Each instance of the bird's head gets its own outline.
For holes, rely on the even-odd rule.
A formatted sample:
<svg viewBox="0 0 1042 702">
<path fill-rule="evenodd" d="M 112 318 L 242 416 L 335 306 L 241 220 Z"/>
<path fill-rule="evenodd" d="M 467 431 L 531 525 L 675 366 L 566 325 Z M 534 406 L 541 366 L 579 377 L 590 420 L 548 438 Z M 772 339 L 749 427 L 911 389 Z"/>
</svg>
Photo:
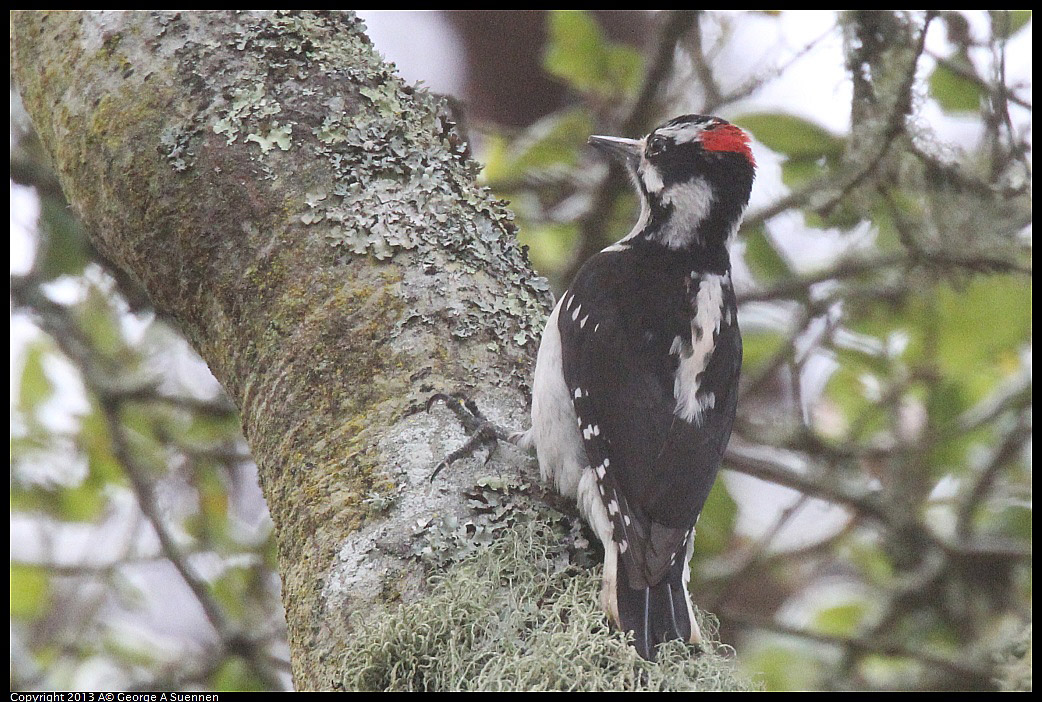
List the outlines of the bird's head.
<svg viewBox="0 0 1042 702">
<path fill-rule="evenodd" d="M 675 249 L 685 249 L 695 245 L 707 245 L 719 240 L 723 244 L 736 230 L 748 201 L 755 172 L 755 163 L 747 135 L 735 125 L 716 117 L 692 114 L 674 118 L 658 127 L 641 140 L 606 136 L 590 136 L 590 144 L 620 160 L 630 175 L 641 199 L 642 207 L 641 220 L 631 236 L 640 236 Z"/>
</svg>

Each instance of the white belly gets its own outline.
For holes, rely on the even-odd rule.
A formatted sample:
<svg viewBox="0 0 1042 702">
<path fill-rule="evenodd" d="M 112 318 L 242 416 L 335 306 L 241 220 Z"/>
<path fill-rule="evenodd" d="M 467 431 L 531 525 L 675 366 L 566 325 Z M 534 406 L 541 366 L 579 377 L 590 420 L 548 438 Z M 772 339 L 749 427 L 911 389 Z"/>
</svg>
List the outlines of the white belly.
<svg viewBox="0 0 1042 702">
<path fill-rule="evenodd" d="M 590 467 L 578 426 L 572 398 L 563 377 L 560 333 L 558 329 L 558 317 L 565 294 L 556 306 L 547 323 L 539 349 L 533 383 L 532 426 L 522 443 L 534 443 L 543 480 L 552 483 L 561 494 L 576 500 L 580 511 L 604 546 L 605 554 L 601 600 L 602 605 L 616 623 L 620 622 L 615 592 L 617 577 L 618 549 L 613 540 L 613 526 L 600 495 L 594 470 Z"/>
<path fill-rule="evenodd" d="M 571 397 L 563 377 L 560 334 L 558 328 L 558 318 L 564 295 L 551 314 L 545 328 L 539 349 L 533 383 L 532 421 L 531 438 L 535 446 L 542 476 L 545 481 L 552 482 L 561 494 L 577 500 L 580 480 L 588 462 L 579 432 Z"/>
</svg>

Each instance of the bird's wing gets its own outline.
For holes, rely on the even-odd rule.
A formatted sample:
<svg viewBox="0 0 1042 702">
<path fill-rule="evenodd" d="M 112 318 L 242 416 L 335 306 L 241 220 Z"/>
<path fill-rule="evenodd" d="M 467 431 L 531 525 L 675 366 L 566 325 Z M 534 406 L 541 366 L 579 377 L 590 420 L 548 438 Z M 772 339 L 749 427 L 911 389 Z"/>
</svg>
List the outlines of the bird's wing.
<svg viewBox="0 0 1042 702">
<path fill-rule="evenodd" d="M 587 263 L 563 298 L 558 324 L 562 339 L 562 361 L 565 380 L 570 392 L 587 456 L 598 478 L 598 484 L 632 588 L 657 584 L 683 549 L 715 479 L 733 422 L 741 357 L 741 339 L 733 312 L 734 296 L 729 286 L 719 297 L 721 307 L 731 306 L 731 313 L 720 312 L 717 326 L 702 331 L 713 336 L 700 344 L 695 340 L 697 315 L 696 291 L 676 279 L 648 280 L 647 271 L 640 271 L 640 280 L 621 278 L 595 257 Z M 671 309 L 686 311 L 671 318 L 662 311 Z M 676 296 L 690 297 L 689 304 L 676 304 Z M 698 410 L 686 419 L 688 404 Z"/>
</svg>

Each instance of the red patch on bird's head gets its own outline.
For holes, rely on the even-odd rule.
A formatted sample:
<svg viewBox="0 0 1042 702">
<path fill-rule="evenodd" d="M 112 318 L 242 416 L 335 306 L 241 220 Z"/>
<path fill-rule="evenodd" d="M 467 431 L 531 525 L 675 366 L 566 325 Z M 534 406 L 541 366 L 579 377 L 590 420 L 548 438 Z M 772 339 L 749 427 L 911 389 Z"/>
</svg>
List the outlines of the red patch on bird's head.
<svg viewBox="0 0 1042 702">
<path fill-rule="evenodd" d="M 742 129 L 730 124 L 723 124 L 716 127 L 704 130 L 700 136 L 700 141 L 705 151 L 737 153 L 743 155 L 755 168 L 755 161 L 752 154 L 748 136 Z"/>
</svg>

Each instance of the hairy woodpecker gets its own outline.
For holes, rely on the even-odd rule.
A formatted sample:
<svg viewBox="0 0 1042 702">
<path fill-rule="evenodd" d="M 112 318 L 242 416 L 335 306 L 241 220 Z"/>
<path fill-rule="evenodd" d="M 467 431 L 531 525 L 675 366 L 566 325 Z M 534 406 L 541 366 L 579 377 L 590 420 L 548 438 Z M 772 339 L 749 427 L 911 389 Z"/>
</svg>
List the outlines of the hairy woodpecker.
<svg viewBox="0 0 1042 702">
<path fill-rule="evenodd" d="M 654 660 L 656 644 L 676 638 L 698 644 L 701 639 L 687 588 L 695 525 L 716 476 L 733 425 L 742 352 L 728 249 L 748 201 L 756 167 L 745 133 L 716 116 L 686 115 L 670 120 L 640 140 L 601 136 L 590 136 L 590 144 L 622 161 L 640 197 L 641 211 L 636 225 L 627 236 L 587 260 L 551 314 L 541 340 L 533 384 L 532 427 L 518 443 L 535 446 L 543 478 L 574 499 L 606 549 L 601 604 L 618 627 L 633 634 L 638 653 Z"/>
</svg>

